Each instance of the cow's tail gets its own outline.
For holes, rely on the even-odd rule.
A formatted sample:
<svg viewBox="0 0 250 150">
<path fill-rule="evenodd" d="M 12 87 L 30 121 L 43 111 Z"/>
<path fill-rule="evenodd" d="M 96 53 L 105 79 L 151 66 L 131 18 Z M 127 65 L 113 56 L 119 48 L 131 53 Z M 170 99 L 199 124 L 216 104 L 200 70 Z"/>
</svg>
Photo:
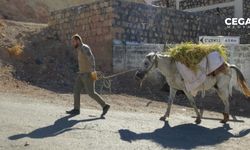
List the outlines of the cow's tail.
<svg viewBox="0 0 250 150">
<path fill-rule="evenodd" d="M 233 86 L 239 85 L 238 86 L 243 94 L 248 97 L 250 97 L 250 90 L 245 79 L 245 78 L 242 73 L 238 67 L 234 65 L 230 65 L 229 67 L 233 70 L 232 76 L 230 84 L 230 95 L 232 95 L 232 90 Z M 237 78 L 237 83 L 236 81 Z"/>
</svg>

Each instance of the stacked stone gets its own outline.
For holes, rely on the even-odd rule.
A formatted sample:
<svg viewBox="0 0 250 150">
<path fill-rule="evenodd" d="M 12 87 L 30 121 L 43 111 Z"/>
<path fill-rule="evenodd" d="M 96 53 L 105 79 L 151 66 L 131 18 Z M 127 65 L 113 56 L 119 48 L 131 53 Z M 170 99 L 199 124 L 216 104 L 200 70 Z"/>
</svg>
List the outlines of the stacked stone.
<svg viewBox="0 0 250 150">
<path fill-rule="evenodd" d="M 208 15 L 212 16 L 210 15 L 216 16 L 220 16 L 226 18 L 233 18 L 234 16 L 234 6 L 230 7 L 219 8 L 219 11 L 217 8 L 204 11 L 203 11 L 199 13 L 203 13 L 204 15 Z"/>
<path fill-rule="evenodd" d="M 250 18 L 250 7 L 249 3 L 250 5 L 250 0 L 244 0 L 243 3 L 243 8 L 244 18 Z"/>
<path fill-rule="evenodd" d="M 203 7 L 205 6 L 217 4 L 221 3 L 230 2 L 235 1 L 233 0 L 184 0 L 182 1 L 181 1 L 179 6 L 181 10 L 193 8 L 199 7 Z"/>
<path fill-rule="evenodd" d="M 116 14 L 114 20 L 113 24 L 114 32 L 113 31 L 115 40 L 116 39 L 120 39 L 128 41 L 141 42 L 155 43 L 159 41 L 163 41 L 163 39 L 164 33 L 166 29 L 164 28 L 159 28 L 158 29 L 159 25 L 155 25 L 155 23 L 159 24 L 161 21 L 161 24 L 165 24 L 161 11 L 155 7 L 153 7 L 149 5 L 138 4 L 119 1 L 114 2 L 114 13 Z"/>
<path fill-rule="evenodd" d="M 169 0 L 169 8 L 176 8 L 176 0 Z"/>
<path fill-rule="evenodd" d="M 153 2 L 154 5 L 159 6 L 163 6 L 169 8 L 176 8 L 176 0 L 157 0 Z"/>
<path fill-rule="evenodd" d="M 50 19 L 49 24 L 52 29 L 56 30 L 58 35 L 63 42 L 69 43 L 71 38 L 73 34 L 77 33 L 81 35 L 83 39 L 83 41 L 91 47 L 98 61 L 97 63 L 99 67 L 103 68 L 112 69 L 107 66 L 111 66 L 112 62 L 107 60 L 110 60 L 112 56 L 112 31 L 111 33 L 113 16 L 112 0 L 101 0 L 94 3 L 77 6 L 62 10 L 52 12 Z"/>
<path fill-rule="evenodd" d="M 250 40 L 250 35 L 247 33 L 250 33 L 250 27 L 249 25 L 247 26 L 233 26 L 225 27 L 225 29 L 222 35 L 233 36 L 240 36 L 240 43 L 243 44 L 248 44 Z"/>
<path fill-rule="evenodd" d="M 199 35 L 221 35 L 224 26 L 224 22 L 220 22 L 221 18 L 216 16 L 208 16 L 204 17 L 204 15 L 199 13 L 189 13 L 176 10 L 172 9 L 168 9 L 157 7 L 147 6 L 149 5 L 137 4 L 117 1 L 114 4 L 114 11 L 115 15 L 113 23 L 113 35 L 115 39 L 138 42 L 151 43 L 177 43 L 181 42 L 190 41 L 197 42 Z"/>
</svg>

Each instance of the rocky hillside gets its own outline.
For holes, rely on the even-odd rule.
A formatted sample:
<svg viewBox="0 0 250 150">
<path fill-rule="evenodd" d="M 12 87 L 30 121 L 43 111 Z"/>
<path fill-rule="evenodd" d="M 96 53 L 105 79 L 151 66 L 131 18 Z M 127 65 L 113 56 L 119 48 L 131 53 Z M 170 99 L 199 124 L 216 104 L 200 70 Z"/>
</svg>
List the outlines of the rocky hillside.
<svg viewBox="0 0 250 150">
<path fill-rule="evenodd" d="M 48 20 L 49 12 L 54 10 L 61 9 L 79 4 L 90 3 L 99 0 L 0 0 L 0 19 L 16 20 L 17 21 L 35 22 L 46 23 Z M 128 1 L 140 2 L 144 2 L 144 0 L 130 0 Z"/>
<path fill-rule="evenodd" d="M 58 87 L 64 87 L 64 89 L 71 89 L 73 83 L 75 72 L 77 71 L 76 60 L 74 59 L 73 50 L 62 43 L 54 36 L 53 36 L 52 32 L 47 31 L 46 24 L 26 23 L 13 21 L 1 20 L 0 21 L 0 82 L 3 83 L 7 82 L 8 84 L 10 83 L 6 78 L 11 78 L 12 75 L 14 79 L 24 81 L 30 84 L 49 89 L 48 85 L 52 90 Z"/>
</svg>

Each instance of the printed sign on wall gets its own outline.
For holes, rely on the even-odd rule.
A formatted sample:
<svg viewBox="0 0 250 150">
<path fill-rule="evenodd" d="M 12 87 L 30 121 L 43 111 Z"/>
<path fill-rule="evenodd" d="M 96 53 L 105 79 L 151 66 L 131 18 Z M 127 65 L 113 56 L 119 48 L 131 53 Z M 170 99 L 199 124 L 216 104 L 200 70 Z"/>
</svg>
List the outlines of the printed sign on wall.
<svg viewBox="0 0 250 150">
<path fill-rule="evenodd" d="M 238 36 L 200 36 L 199 39 L 199 43 L 208 43 L 206 44 L 213 43 L 218 43 L 226 45 L 236 45 L 240 44 L 240 37 Z"/>
</svg>

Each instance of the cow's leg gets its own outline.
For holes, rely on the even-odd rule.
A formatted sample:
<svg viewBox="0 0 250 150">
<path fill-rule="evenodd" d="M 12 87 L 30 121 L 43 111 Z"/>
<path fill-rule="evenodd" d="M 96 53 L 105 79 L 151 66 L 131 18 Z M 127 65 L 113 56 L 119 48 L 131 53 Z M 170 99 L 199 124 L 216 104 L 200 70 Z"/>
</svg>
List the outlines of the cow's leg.
<svg viewBox="0 0 250 150">
<path fill-rule="evenodd" d="M 164 117 L 163 115 L 160 119 L 161 121 L 165 121 L 167 117 L 168 118 L 170 115 L 170 113 L 173 102 L 176 94 L 177 90 L 170 87 L 170 95 L 168 101 L 168 106 L 166 111 L 164 115 Z"/>
<path fill-rule="evenodd" d="M 224 111 L 223 115 L 224 119 L 220 121 L 222 122 L 220 123 L 227 123 L 225 122 L 229 121 L 229 110 L 230 112 L 229 108 L 230 110 L 229 101 L 229 90 L 228 92 L 227 88 L 223 88 L 225 89 L 218 89 L 217 91 L 218 95 L 222 101 L 224 105 L 225 109 L 224 107 Z"/>
<path fill-rule="evenodd" d="M 223 115 L 224 119 L 220 121 L 222 122 L 220 123 L 226 123 L 229 119 L 229 113 L 230 109 L 229 102 L 229 94 L 230 96 L 229 92 L 230 76 L 222 74 L 217 77 L 217 90 L 216 90 L 218 95 L 222 101 L 224 105 L 224 111 Z"/>
<path fill-rule="evenodd" d="M 197 117 L 195 122 L 197 123 L 195 124 L 200 124 L 201 122 L 201 116 L 200 112 L 199 112 L 195 102 L 194 98 L 190 93 L 186 92 L 185 93 L 188 99 L 190 104 L 194 109 L 196 113 Z"/>
</svg>

